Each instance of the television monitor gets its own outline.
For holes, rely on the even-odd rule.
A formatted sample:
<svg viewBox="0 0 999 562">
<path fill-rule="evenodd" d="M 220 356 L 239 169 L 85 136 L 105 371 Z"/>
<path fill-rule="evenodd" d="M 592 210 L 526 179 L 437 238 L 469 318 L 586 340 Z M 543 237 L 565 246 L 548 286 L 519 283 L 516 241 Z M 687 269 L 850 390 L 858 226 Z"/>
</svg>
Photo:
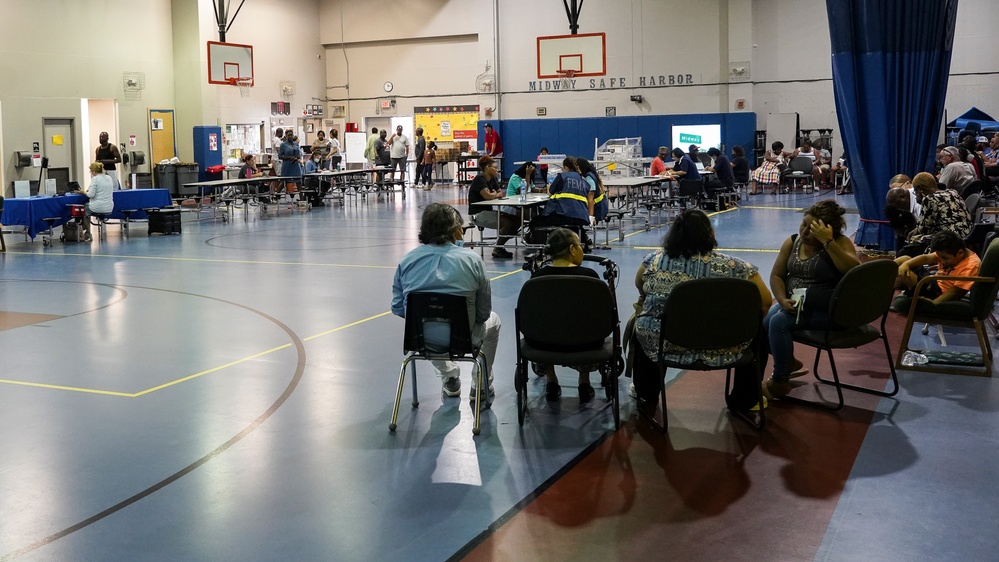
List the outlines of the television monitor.
<svg viewBox="0 0 999 562">
<path fill-rule="evenodd" d="M 698 125 L 673 125 L 671 139 L 673 148 L 680 148 L 686 153 L 690 145 L 697 145 L 701 152 L 703 152 L 712 147 L 721 148 L 721 124 L 700 124 Z"/>
</svg>

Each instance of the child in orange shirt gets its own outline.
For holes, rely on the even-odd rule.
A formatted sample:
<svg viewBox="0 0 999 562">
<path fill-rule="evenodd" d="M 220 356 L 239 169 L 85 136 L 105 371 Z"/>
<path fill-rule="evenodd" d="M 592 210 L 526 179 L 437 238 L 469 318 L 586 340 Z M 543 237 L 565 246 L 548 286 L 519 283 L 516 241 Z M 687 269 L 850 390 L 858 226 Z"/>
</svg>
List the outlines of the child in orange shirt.
<svg viewBox="0 0 999 562">
<path fill-rule="evenodd" d="M 956 276 L 977 276 L 981 263 L 980 258 L 966 247 L 964 240 L 951 231 L 940 231 L 932 237 L 929 247 L 933 252 L 912 258 L 904 256 L 895 260 L 899 265 L 898 273 L 900 284 L 910 291 L 914 288 L 921 276 L 916 273 L 922 266 L 934 264 L 938 265 L 937 275 Z M 961 299 L 973 285 L 972 281 L 939 280 L 927 283 L 920 292 L 920 297 L 930 300 L 935 304 Z"/>
</svg>

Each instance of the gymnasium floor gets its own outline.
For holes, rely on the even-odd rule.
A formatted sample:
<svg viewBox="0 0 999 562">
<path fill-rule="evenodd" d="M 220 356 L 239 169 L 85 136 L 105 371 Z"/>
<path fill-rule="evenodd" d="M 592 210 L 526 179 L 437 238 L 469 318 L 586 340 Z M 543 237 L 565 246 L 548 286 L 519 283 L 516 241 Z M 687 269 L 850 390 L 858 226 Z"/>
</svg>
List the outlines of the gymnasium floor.
<svg viewBox="0 0 999 562">
<path fill-rule="evenodd" d="M 105 243 L 40 245 L 7 234 L 8 252 L 0 255 L 0 560 L 632 560 L 994 560 L 999 509 L 999 385 L 990 378 L 900 372 L 901 392 L 893 400 L 846 392 L 847 407 L 836 415 L 787 404 L 772 404 L 762 434 L 727 416 L 722 397 L 723 373 L 670 374 L 669 435 L 661 435 L 635 416 L 622 379 L 622 426 L 617 432 L 602 398 L 580 407 L 570 373 L 562 377 L 565 394 L 556 405 L 544 402 L 543 379 L 531 378 L 531 417 L 518 428 L 513 387 L 513 308 L 526 275 L 519 260 L 486 260 L 495 309 L 505 322 L 496 363 L 496 402 L 483 416 L 482 435 L 472 438 L 466 367 L 462 399 L 441 400 L 437 378 L 421 363 L 419 409 L 403 401 L 397 433 L 387 431 L 400 364 L 403 321 L 389 313 L 394 264 L 415 245 L 421 209 L 430 201 L 458 202 L 458 188 L 443 187 L 313 209 L 222 221 L 186 213 L 181 236 L 148 236 L 140 225 L 127 240 L 113 226 Z M 798 227 L 801 208 L 832 193 L 751 196 L 741 208 L 713 216 L 721 249 L 758 265 L 766 278 L 781 242 Z M 619 306 L 628 311 L 637 294 L 632 279 L 642 257 L 658 244 L 665 229 L 644 232 L 637 221 L 604 252 L 620 265 Z M 874 385 L 885 383 L 886 359 L 873 347 L 837 354 L 849 376 Z M 952 347 L 973 346 L 971 335 L 948 332 Z M 897 346 L 903 319 L 891 318 L 892 347 Z M 849 232 L 857 227 L 856 213 L 848 215 Z"/>
</svg>

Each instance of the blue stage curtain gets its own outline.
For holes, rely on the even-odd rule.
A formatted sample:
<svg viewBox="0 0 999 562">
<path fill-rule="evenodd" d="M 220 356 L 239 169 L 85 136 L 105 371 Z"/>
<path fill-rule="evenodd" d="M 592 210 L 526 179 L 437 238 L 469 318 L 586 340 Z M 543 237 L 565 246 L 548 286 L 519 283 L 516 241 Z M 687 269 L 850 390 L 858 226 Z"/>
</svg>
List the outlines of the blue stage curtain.
<svg viewBox="0 0 999 562">
<path fill-rule="evenodd" d="M 900 172 L 912 176 L 919 171 L 932 171 L 947 89 L 958 0 L 826 0 L 831 40 L 833 87 L 840 131 L 852 178 L 855 197 L 862 219 L 884 220 L 884 203 L 890 178 Z M 894 248 L 894 234 L 886 224 L 861 222 L 855 242 L 859 245 L 877 244 L 882 249 Z"/>
</svg>

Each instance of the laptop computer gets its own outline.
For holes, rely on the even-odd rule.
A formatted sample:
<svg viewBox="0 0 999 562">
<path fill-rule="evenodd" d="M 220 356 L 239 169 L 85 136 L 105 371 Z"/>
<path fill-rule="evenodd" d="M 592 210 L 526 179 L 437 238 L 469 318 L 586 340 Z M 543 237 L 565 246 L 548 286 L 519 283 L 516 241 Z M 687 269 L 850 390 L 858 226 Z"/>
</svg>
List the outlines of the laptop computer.
<svg viewBox="0 0 999 562">
<path fill-rule="evenodd" d="M 65 184 L 65 187 L 60 193 L 57 186 L 57 195 L 64 195 L 71 192 L 75 191 L 79 191 L 81 188 L 79 183 L 75 181 L 70 181 Z"/>
</svg>

